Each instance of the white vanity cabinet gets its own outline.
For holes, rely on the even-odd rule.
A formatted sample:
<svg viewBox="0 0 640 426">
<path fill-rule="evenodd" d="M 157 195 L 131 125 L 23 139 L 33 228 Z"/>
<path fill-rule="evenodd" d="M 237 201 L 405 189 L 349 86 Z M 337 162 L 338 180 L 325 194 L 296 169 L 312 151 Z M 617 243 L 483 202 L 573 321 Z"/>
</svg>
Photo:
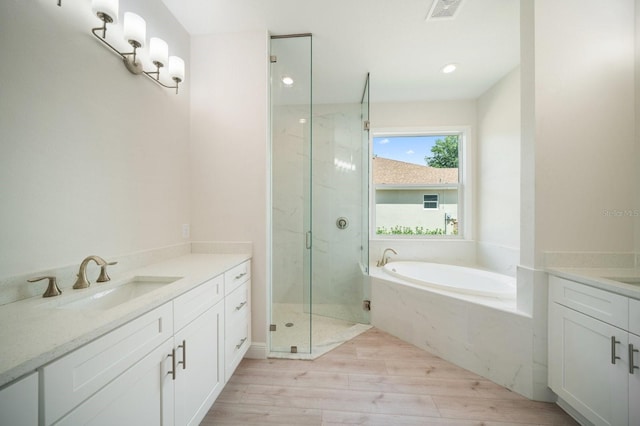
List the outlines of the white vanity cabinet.
<svg viewBox="0 0 640 426">
<path fill-rule="evenodd" d="M 38 426 L 38 373 L 34 372 L 20 379 L 19 379 L 0 389 L 0 425 L 25 426 Z"/>
<path fill-rule="evenodd" d="M 225 379 L 229 379 L 246 353 L 251 343 L 250 323 L 251 319 L 250 314 L 250 286 L 251 268 L 250 261 L 247 261 L 226 272 L 224 276 L 225 284 Z"/>
<path fill-rule="evenodd" d="M 630 302 L 635 302 L 627 297 L 554 276 L 550 276 L 549 284 L 549 386 L 560 398 L 588 420 L 597 425 L 639 425 L 638 407 L 640 400 L 640 394 L 637 387 L 640 380 L 639 369 L 630 370 L 630 352 L 640 338 L 629 332 Z M 636 365 L 640 365 L 640 356 L 636 354 Z"/>
<path fill-rule="evenodd" d="M 174 302 L 176 332 L 172 357 L 176 364 L 175 375 L 175 417 L 176 425 L 198 425 L 204 417 L 224 386 L 224 355 L 223 351 L 224 323 L 224 305 L 222 301 L 224 294 L 224 277 L 219 276 L 178 298 Z"/>
<path fill-rule="evenodd" d="M 80 424 L 103 425 L 199 425 L 250 346 L 250 261 L 245 261 L 200 284 L 130 321 L 40 367 L 36 373 L 0 388 L 0 425 L 75 425 Z"/>
</svg>

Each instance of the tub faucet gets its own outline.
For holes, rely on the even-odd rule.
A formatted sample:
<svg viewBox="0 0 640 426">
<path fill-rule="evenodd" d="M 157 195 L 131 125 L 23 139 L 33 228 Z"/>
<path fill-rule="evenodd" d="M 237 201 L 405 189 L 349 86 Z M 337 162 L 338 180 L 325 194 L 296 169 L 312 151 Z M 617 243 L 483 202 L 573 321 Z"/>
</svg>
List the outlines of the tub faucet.
<svg viewBox="0 0 640 426">
<path fill-rule="evenodd" d="M 386 256 L 386 253 L 389 251 L 393 252 L 392 253 L 397 255 L 397 252 L 391 248 L 388 248 L 384 250 L 382 257 L 377 263 L 376 267 L 381 267 L 385 266 L 388 262 L 390 258 Z"/>
<path fill-rule="evenodd" d="M 97 282 L 103 282 L 111 280 L 106 271 L 106 266 L 115 264 L 118 262 L 113 262 L 107 263 L 105 260 L 98 256 L 93 255 L 85 258 L 81 263 L 79 271 L 77 275 L 77 279 L 74 285 L 73 284 L 73 289 L 79 289 L 88 288 L 90 284 L 87 278 L 86 271 L 87 266 L 90 261 L 95 261 L 96 264 L 101 267 L 101 272 Z"/>
</svg>

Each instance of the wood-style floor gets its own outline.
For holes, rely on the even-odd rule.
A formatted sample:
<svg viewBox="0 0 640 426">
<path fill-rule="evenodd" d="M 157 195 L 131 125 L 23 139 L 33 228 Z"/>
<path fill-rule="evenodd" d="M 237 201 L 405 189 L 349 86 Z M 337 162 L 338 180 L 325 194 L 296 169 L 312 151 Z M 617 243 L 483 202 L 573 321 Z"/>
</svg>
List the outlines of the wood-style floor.
<svg viewBox="0 0 640 426">
<path fill-rule="evenodd" d="M 473 373 L 456 366 L 377 329 L 373 328 L 314 361 L 269 359 L 265 360 L 243 360 L 201 425 L 378 425 L 385 426 L 408 425 L 494 425 L 577 425 L 574 421 L 556 405 L 531 401 Z"/>
</svg>

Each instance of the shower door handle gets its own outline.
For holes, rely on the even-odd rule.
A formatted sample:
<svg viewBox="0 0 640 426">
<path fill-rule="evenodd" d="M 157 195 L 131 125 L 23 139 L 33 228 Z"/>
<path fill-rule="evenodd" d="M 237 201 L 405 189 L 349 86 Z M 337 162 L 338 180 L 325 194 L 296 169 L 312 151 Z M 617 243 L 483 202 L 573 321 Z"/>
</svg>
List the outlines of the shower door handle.
<svg viewBox="0 0 640 426">
<path fill-rule="evenodd" d="M 312 242 L 311 235 L 311 231 L 307 231 L 305 237 L 305 243 L 306 249 L 311 249 L 311 240 Z"/>
</svg>

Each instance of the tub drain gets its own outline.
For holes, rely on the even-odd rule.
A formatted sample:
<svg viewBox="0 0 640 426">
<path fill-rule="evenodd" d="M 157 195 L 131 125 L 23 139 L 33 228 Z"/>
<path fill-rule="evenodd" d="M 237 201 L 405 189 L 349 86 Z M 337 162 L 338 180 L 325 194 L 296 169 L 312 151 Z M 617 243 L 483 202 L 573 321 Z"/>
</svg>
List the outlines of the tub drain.
<svg viewBox="0 0 640 426">
<path fill-rule="evenodd" d="M 290 322 L 289 322 L 285 324 L 285 327 L 292 327 L 294 324 Z"/>
</svg>

